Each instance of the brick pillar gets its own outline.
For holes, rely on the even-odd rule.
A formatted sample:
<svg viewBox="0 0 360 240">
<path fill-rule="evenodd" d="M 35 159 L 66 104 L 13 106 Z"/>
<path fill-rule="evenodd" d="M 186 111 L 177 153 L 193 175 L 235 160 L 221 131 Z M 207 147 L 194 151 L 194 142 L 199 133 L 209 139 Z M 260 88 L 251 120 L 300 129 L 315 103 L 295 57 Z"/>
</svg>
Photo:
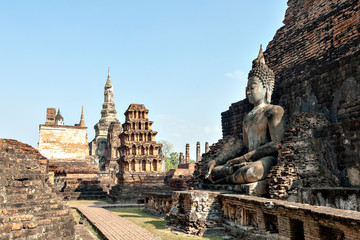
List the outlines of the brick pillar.
<svg viewBox="0 0 360 240">
<path fill-rule="evenodd" d="M 196 162 L 199 162 L 201 160 L 200 153 L 200 142 L 198 141 L 196 145 Z"/>
<path fill-rule="evenodd" d="M 184 162 L 184 156 L 182 152 L 180 152 L 179 160 L 179 164 L 183 164 Z"/>
<path fill-rule="evenodd" d="M 189 149 L 190 148 L 189 144 L 186 144 L 186 154 L 185 152 L 186 156 L 186 163 L 189 163 L 190 162 Z"/>
<path fill-rule="evenodd" d="M 291 231 L 290 218 L 289 218 L 285 216 L 278 215 L 277 218 L 278 222 L 278 226 L 279 234 L 286 237 L 291 238 Z"/>
<path fill-rule="evenodd" d="M 266 227 L 264 213 L 260 210 L 262 209 L 257 209 L 256 213 L 257 217 L 257 219 L 258 229 L 262 231 L 266 231 Z"/>
<path fill-rule="evenodd" d="M 205 153 L 209 152 L 209 143 L 207 142 L 205 142 Z"/>
<path fill-rule="evenodd" d="M 311 219 L 306 219 L 304 222 L 304 234 L 305 240 L 321 240 L 320 235 L 320 228 L 318 222 Z"/>
</svg>

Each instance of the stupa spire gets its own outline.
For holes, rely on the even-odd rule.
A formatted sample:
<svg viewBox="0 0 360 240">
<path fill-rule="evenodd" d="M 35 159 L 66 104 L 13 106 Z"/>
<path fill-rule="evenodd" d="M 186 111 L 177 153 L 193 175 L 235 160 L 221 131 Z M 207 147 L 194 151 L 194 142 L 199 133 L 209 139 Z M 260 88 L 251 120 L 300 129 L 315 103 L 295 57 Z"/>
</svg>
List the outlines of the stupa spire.
<svg viewBox="0 0 360 240">
<path fill-rule="evenodd" d="M 82 107 L 81 117 L 79 125 L 81 127 L 85 127 L 84 115 L 83 106 Z"/>
<path fill-rule="evenodd" d="M 108 67 L 108 74 L 107 81 L 105 86 L 105 90 L 107 88 L 112 88 L 112 84 L 110 78 L 110 67 Z"/>
</svg>

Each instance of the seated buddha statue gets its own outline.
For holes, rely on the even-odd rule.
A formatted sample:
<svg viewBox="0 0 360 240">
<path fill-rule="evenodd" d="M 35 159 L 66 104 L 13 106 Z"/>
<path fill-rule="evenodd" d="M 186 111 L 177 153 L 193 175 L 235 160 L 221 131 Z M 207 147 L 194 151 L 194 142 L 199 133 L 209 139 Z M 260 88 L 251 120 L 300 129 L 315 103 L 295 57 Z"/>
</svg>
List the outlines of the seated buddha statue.
<svg viewBox="0 0 360 240">
<path fill-rule="evenodd" d="M 260 47 L 259 55 L 253 62 L 251 71 L 249 72 L 246 90 L 246 96 L 251 104 L 254 105 L 253 109 L 243 118 L 243 140 L 244 144 L 247 149 L 247 153 L 239 157 L 229 160 L 225 162 L 220 160 L 212 160 L 207 164 L 206 169 L 205 178 L 214 183 L 224 184 L 229 183 L 237 184 L 257 182 L 265 178 L 272 166 L 277 163 L 277 152 L 276 143 L 282 139 L 284 132 L 284 120 L 283 122 L 284 109 L 280 106 L 270 104 L 272 92 L 274 87 L 275 79 L 273 71 L 266 65 L 261 46 Z"/>
</svg>

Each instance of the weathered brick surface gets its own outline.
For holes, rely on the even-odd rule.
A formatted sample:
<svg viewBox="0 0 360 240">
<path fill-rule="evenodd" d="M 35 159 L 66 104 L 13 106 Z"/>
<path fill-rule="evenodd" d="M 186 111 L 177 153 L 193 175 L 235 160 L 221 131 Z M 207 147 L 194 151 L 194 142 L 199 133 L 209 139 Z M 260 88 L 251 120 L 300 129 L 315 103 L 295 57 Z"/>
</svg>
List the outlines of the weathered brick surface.
<svg viewBox="0 0 360 240">
<path fill-rule="evenodd" d="M 47 159 L 42 156 L 39 152 L 30 146 L 14 140 L 4 139 L 0 139 L 0 235 L 0 239 L 15 239 L 19 238 L 34 239 L 74 239 L 74 227 L 75 223 L 69 208 L 59 197 L 56 190 L 49 183 L 49 179 L 47 171 Z"/>
<path fill-rule="evenodd" d="M 222 208 L 225 218 L 231 221 L 226 224 L 229 224 L 234 228 L 240 228 L 240 225 L 250 225 L 256 228 L 261 232 L 268 232 L 279 233 L 274 236 L 277 239 L 283 239 L 280 237 L 285 237 L 289 239 L 353 239 L 360 238 L 360 213 L 355 211 L 336 209 L 329 207 L 317 207 L 306 204 L 294 203 L 278 200 L 262 198 L 251 196 L 222 194 L 219 197 L 222 204 Z M 256 234 L 252 237 L 256 240 Z"/>
<path fill-rule="evenodd" d="M 170 217 L 168 224 L 172 229 L 190 234 L 202 236 L 205 232 L 216 231 L 222 231 L 222 225 L 223 215 L 221 211 L 221 205 L 219 199 L 219 192 L 201 191 L 193 190 L 195 191 L 177 191 L 173 193 L 171 203 L 174 207 L 171 208 L 169 213 Z M 159 198 L 160 196 L 153 195 L 154 198 Z"/>
<path fill-rule="evenodd" d="M 161 192 L 154 192 L 152 193 L 144 193 L 144 200 L 145 206 L 144 210 L 152 214 L 160 215 L 165 216 L 169 216 L 170 209 L 174 206 L 173 195 L 172 191 L 167 193 Z"/>
<path fill-rule="evenodd" d="M 279 147 L 278 163 L 273 167 L 269 174 L 272 180 L 270 186 L 270 195 L 272 198 L 287 199 L 292 194 L 297 196 L 298 189 L 302 187 L 331 186 L 335 186 L 337 185 L 335 177 L 324 163 L 323 151 L 320 150 L 314 137 L 314 133 L 317 128 L 328 125 L 328 122 L 323 114 L 315 113 L 303 113 L 298 115 L 295 122 L 285 133 L 284 139 L 280 142 Z"/>
<path fill-rule="evenodd" d="M 84 160 L 89 157 L 89 149 L 88 147 L 86 127 L 74 126 L 62 126 L 54 125 L 52 126 L 40 125 L 39 152 L 50 160 L 67 160 L 80 159 Z"/>
<path fill-rule="evenodd" d="M 338 187 L 360 187 L 360 177 L 359 170 L 357 165 L 360 158 L 360 153 L 355 150 L 360 148 L 360 142 L 358 138 L 360 131 L 360 124 L 359 120 L 355 120 L 347 122 L 330 124 L 323 114 L 311 112 L 298 114 L 294 122 L 285 133 L 285 136 L 279 145 L 279 149 L 278 164 L 273 167 L 270 173 L 272 181 L 270 185 L 270 194 L 272 198 L 287 199 L 292 195 L 294 196 L 293 200 L 310 203 L 318 205 L 324 205 L 355 210 L 358 210 L 356 198 L 357 193 L 350 189 L 338 189 Z M 302 194 L 298 190 L 304 187 L 318 189 L 313 191 L 308 190 Z M 305 193 L 310 193 L 316 191 L 318 198 L 309 196 Z M 332 186 L 334 194 L 325 194 L 329 190 Z M 342 195 L 335 198 L 335 192 Z M 321 194 L 321 188 L 325 191 Z M 355 206 L 346 206 L 350 204 Z"/>
<path fill-rule="evenodd" d="M 164 172 L 129 172 L 121 173 L 118 174 L 118 178 L 121 179 L 121 183 L 114 186 L 109 192 L 109 196 L 111 200 L 115 202 L 126 203 L 136 203 L 138 199 L 143 199 L 143 193 L 152 192 L 166 192 L 170 191 L 170 187 L 165 184 L 164 180 L 166 176 Z"/>
</svg>

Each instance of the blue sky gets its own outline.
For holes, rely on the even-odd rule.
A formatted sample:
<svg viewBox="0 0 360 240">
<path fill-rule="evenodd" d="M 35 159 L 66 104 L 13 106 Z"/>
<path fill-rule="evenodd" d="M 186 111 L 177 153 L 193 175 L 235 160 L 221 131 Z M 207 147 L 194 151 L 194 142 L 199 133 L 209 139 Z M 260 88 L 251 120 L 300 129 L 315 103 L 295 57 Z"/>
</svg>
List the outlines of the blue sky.
<svg viewBox="0 0 360 240">
<path fill-rule="evenodd" d="M 195 159 L 196 140 L 201 142 L 201 151 L 204 152 L 204 142 L 214 143 L 222 137 L 221 128 L 221 112 L 226 111 L 231 104 L 244 98 L 246 79 L 252 61 L 257 55 L 260 43 L 265 47 L 282 25 L 286 8 L 286 0 L 269 1 L 265 0 L 242 1 L 238 0 L 201 0 L 157 1 L 153 0 L 115 1 L 44 1 L 1 1 L 0 6 L 0 86 L 1 105 L 0 137 L 16 139 L 29 144 L 37 148 L 39 133 L 38 126 L 46 121 L 46 107 L 59 107 L 67 125 L 73 125 L 80 120 L 81 107 L 84 106 L 85 122 L 88 128 L 88 141 L 92 140 L 94 136 L 93 126 L 98 122 L 103 101 L 103 92 L 109 66 L 114 90 L 114 97 L 119 121 L 124 122 L 124 112 L 131 103 L 145 104 L 149 111 L 149 118 L 154 122 L 153 129 L 159 132 L 156 140 L 166 140 L 174 145 L 174 151 L 185 151 L 185 143 L 190 143 L 191 158 Z"/>
</svg>

